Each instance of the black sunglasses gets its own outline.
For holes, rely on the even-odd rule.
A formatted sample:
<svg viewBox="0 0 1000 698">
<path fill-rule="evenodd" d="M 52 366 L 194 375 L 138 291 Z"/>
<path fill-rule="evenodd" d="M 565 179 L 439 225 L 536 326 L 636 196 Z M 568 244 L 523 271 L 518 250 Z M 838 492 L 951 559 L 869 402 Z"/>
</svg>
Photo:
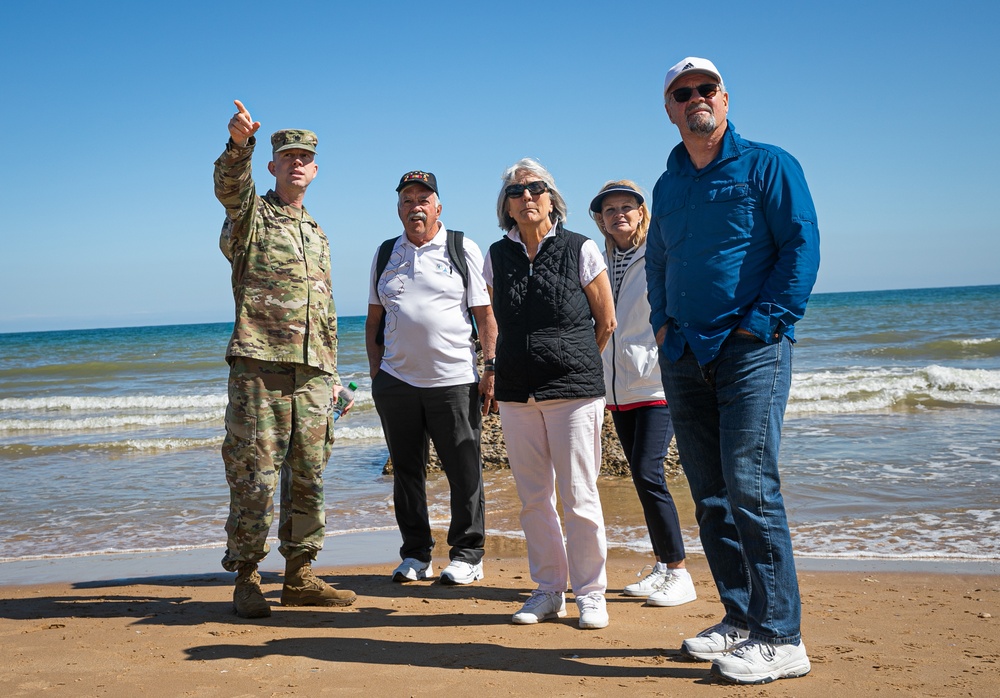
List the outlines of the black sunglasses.
<svg viewBox="0 0 1000 698">
<path fill-rule="evenodd" d="M 525 189 L 533 196 L 538 196 L 547 191 L 548 187 L 544 181 L 539 180 L 521 184 L 512 184 L 505 187 L 505 193 L 507 197 L 516 199 L 522 197 Z"/>
<path fill-rule="evenodd" d="M 682 87 L 672 91 L 671 95 L 676 102 L 681 103 L 689 101 L 696 89 L 700 96 L 706 99 L 713 96 L 719 91 L 720 87 L 719 83 L 706 83 L 693 88 L 691 87 Z"/>
</svg>

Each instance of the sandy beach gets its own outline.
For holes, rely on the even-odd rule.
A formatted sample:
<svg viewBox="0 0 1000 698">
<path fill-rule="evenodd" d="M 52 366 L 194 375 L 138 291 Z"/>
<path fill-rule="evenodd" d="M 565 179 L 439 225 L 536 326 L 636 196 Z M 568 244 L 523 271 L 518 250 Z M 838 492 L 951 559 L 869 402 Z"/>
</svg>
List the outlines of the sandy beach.
<svg viewBox="0 0 1000 698">
<path fill-rule="evenodd" d="M 265 594 L 275 603 L 273 617 L 259 621 L 240 620 L 231 613 L 231 575 L 220 570 L 194 574 L 178 573 L 216 558 L 218 551 L 200 551 L 195 560 L 160 554 L 144 576 L 110 578 L 138 564 L 127 560 L 119 567 L 95 564 L 94 558 L 57 568 L 79 580 L 37 585 L 0 578 L 0 640 L 7 667 L 0 676 L 3 695 L 182 695 L 186 696 L 293 695 L 544 695 L 551 696 L 652 695 L 869 696 L 874 695 L 993 696 L 1000 677 L 1000 574 L 896 571 L 886 566 L 832 563 L 800 565 L 804 637 L 814 666 L 809 676 L 756 687 L 729 686 L 709 677 L 708 664 L 686 661 L 676 652 L 682 638 L 720 620 L 721 609 L 703 557 L 689 559 L 700 599 L 677 608 L 652 608 L 618 593 L 647 560 L 639 554 L 613 549 L 608 567 L 610 627 L 586 632 L 576 628 L 576 608 L 568 596 L 568 618 L 535 626 L 514 626 L 508 621 L 531 587 L 521 541 L 493 538 L 485 561 L 486 580 L 468 587 L 447 587 L 435 581 L 396 585 L 387 577 L 394 563 L 325 566 L 333 556 L 325 549 L 317 568 L 329 582 L 359 592 L 358 603 L 347 609 L 280 608 L 280 557 L 272 552 L 264 569 Z M 381 547 L 392 538 L 383 533 L 367 541 Z"/>
</svg>

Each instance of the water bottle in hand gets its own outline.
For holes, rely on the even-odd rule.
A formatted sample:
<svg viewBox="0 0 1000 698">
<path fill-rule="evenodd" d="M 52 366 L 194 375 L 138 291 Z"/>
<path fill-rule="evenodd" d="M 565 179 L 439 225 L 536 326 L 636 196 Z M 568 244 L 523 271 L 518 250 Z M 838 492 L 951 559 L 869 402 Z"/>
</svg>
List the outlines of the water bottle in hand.
<svg viewBox="0 0 1000 698">
<path fill-rule="evenodd" d="M 333 415 L 334 421 L 337 421 L 348 404 L 352 402 L 354 398 L 354 393 L 357 389 L 357 384 L 352 380 L 345 389 L 343 386 L 333 408 Z"/>
</svg>

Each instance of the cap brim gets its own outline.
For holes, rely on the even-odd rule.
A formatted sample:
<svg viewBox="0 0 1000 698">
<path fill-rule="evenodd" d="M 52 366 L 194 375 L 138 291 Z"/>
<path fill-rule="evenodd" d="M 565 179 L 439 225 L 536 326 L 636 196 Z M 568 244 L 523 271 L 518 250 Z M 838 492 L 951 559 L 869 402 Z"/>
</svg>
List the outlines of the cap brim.
<svg viewBox="0 0 1000 698">
<path fill-rule="evenodd" d="M 396 189 L 397 193 L 410 186 L 416 185 L 420 185 L 425 187 L 429 189 L 436 194 L 438 193 L 436 188 L 432 186 L 427 182 L 414 180 L 400 184 Z"/>
<path fill-rule="evenodd" d="M 624 193 L 629 194 L 635 197 L 641 206 L 644 202 L 644 197 L 638 192 L 630 188 L 624 187 L 612 187 L 602 191 L 591 201 L 590 210 L 595 213 L 600 213 L 603 200 L 607 195 L 615 193 Z"/>
<path fill-rule="evenodd" d="M 283 152 L 284 151 L 294 149 L 302 150 L 314 153 L 315 155 L 316 151 L 315 147 L 306 144 L 298 143 L 292 144 L 287 144 L 273 150 L 273 153 Z"/>
</svg>

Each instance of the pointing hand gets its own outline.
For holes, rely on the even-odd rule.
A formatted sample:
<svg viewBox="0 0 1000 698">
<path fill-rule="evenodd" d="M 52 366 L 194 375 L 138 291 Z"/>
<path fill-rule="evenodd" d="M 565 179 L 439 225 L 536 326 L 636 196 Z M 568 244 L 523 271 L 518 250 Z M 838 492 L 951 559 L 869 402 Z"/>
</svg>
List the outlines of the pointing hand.
<svg viewBox="0 0 1000 698">
<path fill-rule="evenodd" d="M 234 100 L 237 111 L 230 120 L 228 127 L 230 135 L 234 143 L 239 146 L 244 146 L 252 135 L 253 136 L 260 127 L 260 122 L 253 121 L 249 112 L 239 100 Z"/>
</svg>

